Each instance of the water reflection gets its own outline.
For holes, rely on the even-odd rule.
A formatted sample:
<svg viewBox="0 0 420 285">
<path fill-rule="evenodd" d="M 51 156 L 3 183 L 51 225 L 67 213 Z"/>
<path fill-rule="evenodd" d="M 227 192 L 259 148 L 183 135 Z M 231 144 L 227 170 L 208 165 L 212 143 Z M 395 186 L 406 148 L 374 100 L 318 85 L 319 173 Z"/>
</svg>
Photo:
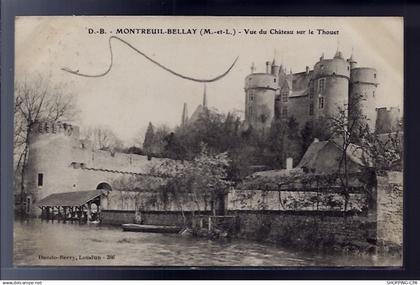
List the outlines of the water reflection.
<svg viewBox="0 0 420 285">
<path fill-rule="evenodd" d="M 395 265 L 399 261 L 368 257 L 332 256 L 323 256 L 297 252 L 292 250 L 249 241 L 238 240 L 230 242 L 221 242 L 202 239 L 186 238 L 171 234 L 124 232 L 118 227 L 90 225 L 80 225 L 76 223 L 62 223 L 33 219 L 24 221 L 16 220 L 14 224 L 14 259 L 15 265 L 58 265 L 77 266 L 81 265 L 162 266 L 348 266 Z"/>
</svg>

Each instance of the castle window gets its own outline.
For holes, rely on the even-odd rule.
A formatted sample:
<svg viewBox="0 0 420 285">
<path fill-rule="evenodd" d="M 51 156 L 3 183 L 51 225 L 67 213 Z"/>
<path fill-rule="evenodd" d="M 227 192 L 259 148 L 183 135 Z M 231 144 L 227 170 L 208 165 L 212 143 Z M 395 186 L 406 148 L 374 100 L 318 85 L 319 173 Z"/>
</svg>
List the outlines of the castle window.
<svg viewBox="0 0 420 285">
<path fill-rule="evenodd" d="M 319 109 L 323 109 L 324 107 L 324 97 L 320 96 L 319 99 Z"/>
<path fill-rule="evenodd" d="M 287 106 L 284 106 L 282 110 L 282 114 L 281 114 L 283 117 L 287 117 L 288 113 L 288 111 Z"/>
<path fill-rule="evenodd" d="M 254 99 L 254 95 L 252 94 L 250 94 L 249 99 L 251 101 L 255 100 Z"/>
<path fill-rule="evenodd" d="M 276 83 L 276 78 L 274 78 L 274 83 Z"/>
<path fill-rule="evenodd" d="M 313 98 L 314 90 L 314 84 L 312 81 L 309 86 L 309 98 L 311 99 Z"/>
<path fill-rule="evenodd" d="M 325 83 L 326 79 L 324 78 L 322 78 L 318 80 L 318 92 L 320 92 L 320 93 L 324 91 L 325 89 Z"/>
<path fill-rule="evenodd" d="M 309 108 L 309 115 L 314 115 L 314 107 L 313 103 L 310 103 Z"/>
<path fill-rule="evenodd" d="M 28 215 L 30 212 L 31 204 L 32 200 L 31 202 L 31 197 L 26 197 L 26 203 L 25 207 L 26 205 L 25 210 Z"/>
<path fill-rule="evenodd" d="M 43 186 L 43 173 L 38 173 L 38 183 L 37 183 L 39 187 Z"/>
<path fill-rule="evenodd" d="M 282 100 L 283 102 L 287 102 L 288 100 L 288 93 L 286 92 L 284 93 L 282 93 Z"/>
<path fill-rule="evenodd" d="M 374 77 L 376 80 L 376 73 L 374 73 Z"/>
<path fill-rule="evenodd" d="M 373 97 L 375 97 L 375 91 L 373 91 Z"/>
</svg>

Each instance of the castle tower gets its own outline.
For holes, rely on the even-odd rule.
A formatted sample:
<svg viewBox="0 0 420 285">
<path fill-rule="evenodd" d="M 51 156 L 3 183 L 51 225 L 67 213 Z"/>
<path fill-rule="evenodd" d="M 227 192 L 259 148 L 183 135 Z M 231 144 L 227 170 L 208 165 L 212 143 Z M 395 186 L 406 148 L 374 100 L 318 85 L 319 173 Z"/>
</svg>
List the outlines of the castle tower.
<svg viewBox="0 0 420 285">
<path fill-rule="evenodd" d="M 309 101 L 309 108 L 312 118 L 326 117 L 333 116 L 337 113 L 339 107 L 344 108 L 348 102 L 349 93 L 350 63 L 343 59 L 342 53 L 338 50 L 332 59 L 325 59 L 323 54 L 315 65 L 311 82 L 309 84 L 310 88 Z"/>
<path fill-rule="evenodd" d="M 38 201 L 53 193 L 60 192 L 66 192 L 69 184 L 73 185 L 73 181 L 77 181 L 77 177 L 73 177 L 69 171 L 70 163 L 76 155 L 73 148 L 80 148 L 79 137 L 79 128 L 65 123 L 49 123 L 41 122 L 35 124 L 30 135 L 28 149 L 28 163 L 24 178 L 25 184 L 25 199 L 28 215 L 35 215 L 39 214 L 39 209 L 33 205 Z"/>
<path fill-rule="evenodd" d="M 271 123 L 274 117 L 274 109 L 276 92 L 278 88 L 278 76 L 272 74 L 272 64 L 269 62 L 266 63 L 266 73 L 253 73 L 248 75 L 245 79 L 245 121 L 251 126 L 258 131 L 267 132 L 271 125 Z M 276 64 L 273 70 L 277 70 Z"/>
<path fill-rule="evenodd" d="M 376 133 L 381 134 L 395 132 L 400 128 L 399 124 L 400 116 L 400 109 L 397 107 L 385 108 L 387 107 L 377 108 L 376 129 Z"/>
<path fill-rule="evenodd" d="M 188 118 L 188 114 L 187 103 L 184 103 L 183 108 L 181 123 L 181 126 L 185 126 L 186 122 L 187 124 Z"/>
<path fill-rule="evenodd" d="M 377 73 L 376 69 L 372 68 L 362 67 L 355 67 L 351 69 L 350 85 L 349 104 L 350 115 L 349 113 L 349 118 L 352 119 L 352 114 L 354 117 L 362 115 L 365 116 L 367 120 L 366 124 L 368 125 L 370 130 L 374 131 L 375 129 L 376 118 L 377 96 L 376 91 L 378 84 Z"/>
</svg>

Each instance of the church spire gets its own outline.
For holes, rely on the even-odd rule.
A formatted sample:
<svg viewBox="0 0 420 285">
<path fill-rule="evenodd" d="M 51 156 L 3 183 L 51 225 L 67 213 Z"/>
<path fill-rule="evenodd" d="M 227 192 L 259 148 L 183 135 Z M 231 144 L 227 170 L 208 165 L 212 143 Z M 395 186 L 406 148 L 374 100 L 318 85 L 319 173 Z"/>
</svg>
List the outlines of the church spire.
<svg viewBox="0 0 420 285">
<path fill-rule="evenodd" d="M 204 108 L 207 108 L 207 101 L 206 88 L 206 84 L 204 84 L 203 99 L 203 104 L 202 104 Z"/>
<path fill-rule="evenodd" d="M 187 103 L 184 103 L 183 109 L 181 122 L 181 126 L 184 126 L 187 122 L 188 118 L 188 114 Z"/>
</svg>

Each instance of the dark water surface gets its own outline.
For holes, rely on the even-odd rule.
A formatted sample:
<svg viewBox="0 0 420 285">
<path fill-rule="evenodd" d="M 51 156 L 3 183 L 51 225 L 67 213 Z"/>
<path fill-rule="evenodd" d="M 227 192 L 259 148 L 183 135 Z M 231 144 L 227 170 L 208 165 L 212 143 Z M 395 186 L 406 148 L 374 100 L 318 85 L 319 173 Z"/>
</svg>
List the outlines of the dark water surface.
<svg viewBox="0 0 420 285">
<path fill-rule="evenodd" d="M 362 257 L 329 255 L 325 256 L 298 252 L 294 250 L 249 241 L 239 240 L 228 242 L 210 241 L 205 239 L 185 238 L 175 234 L 167 234 L 124 232 L 118 227 L 90 225 L 80 225 L 76 223 L 61 223 L 32 219 L 24 221 L 16 220 L 14 224 L 14 265 L 64 265 L 68 266 L 91 265 L 152 266 L 361 266 L 384 265 L 398 265 L 399 260 L 392 260 L 374 257 Z"/>
</svg>

